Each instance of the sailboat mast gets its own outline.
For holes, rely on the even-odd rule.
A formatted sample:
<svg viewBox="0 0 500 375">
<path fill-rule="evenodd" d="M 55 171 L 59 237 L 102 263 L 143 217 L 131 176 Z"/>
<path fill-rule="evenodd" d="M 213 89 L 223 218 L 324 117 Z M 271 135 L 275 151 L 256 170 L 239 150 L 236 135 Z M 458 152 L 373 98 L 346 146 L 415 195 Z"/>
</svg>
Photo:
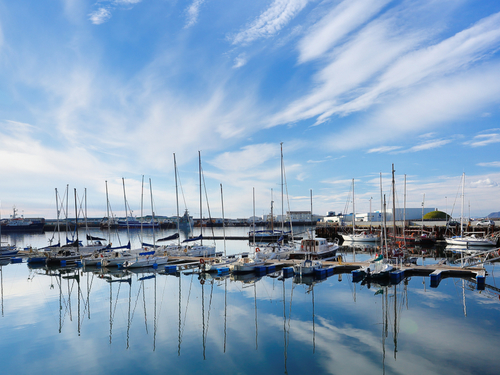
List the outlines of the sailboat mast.
<svg viewBox="0 0 500 375">
<path fill-rule="evenodd" d="M 423 235 L 424 225 L 424 211 L 425 197 L 425 193 L 423 194 L 422 207 L 422 216 L 421 235 Z"/>
<path fill-rule="evenodd" d="M 352 199 L 353 213 L 352 222 L 353 232 L 353 236 L 355 233 L 355 211 L 354 194 L 354 177 L 352 180 Z"/>
<path fill-rule="evenodd" d="M 223 229 L 224 247 L 224 256 L 226 256 L 226 243 L 225 230 L 225 226 L 224 209 L 223 193 L 223 189 L 222 184 L 220 184 L 221 192 L 221 205 L 222 211 Z"/>
<path fill-rule="evenodd" d="M 405 234 L 406 228 L 406 173 L 404 176 L 404 202 L 403 221 L 403 238 L 405 249 L 406 247 L 406 238 Z"/>
<path fill-rule="evenodd" d="M 128 214 L 127 203 L 125 187 L 124 179 L 122 176 L 123 192 L 124 196 L 125 214 L 127 230 L 127 235 L 130 240 L 130 235 L 128 219 Z"/>
<path fill-rule="evenodd" d="M 76 188 L 74 188 L 75 204 L 75 228 L 76 236 L 77 252 L 79 252 L 79 246 L 78 229 L 78 220 L 77 201 L 77 197 Z"/>
<path fill-rule="evenodd" d="M 143 210 L 144 192 L 144 175 L 142 175 L 141 184 L 141 215 L 140 213 L 141 219 L 140 231 L 141 241 L 141 247 L 144 241 L 143 238 L 143 223 L 144 215 Z"/>
<path fill-rule="evenodd" d="M 151 203 L 152 217 L 152 222 L 153 240 L 153 247 L 156 248 L 155 233 L 155 220 L 154 211 L 153 198 L 152 187 L 151 178 L 149 178 L 150 192 Z"/>
<path fill-rule="evenodd" d="M 84 188 L 85 207 L 85 226 L 86 234 L 88 234 L 88 229 L 87 212 L 87 190 L 88 189 Z M 87 245 L 88 243 L 88 237 L 86 237 L 87 241 Z"/>
<path fill-rule="evenodd" d="M 108 227 L 108 244 L 112 243 L 111 242 L 110 233 L 110 225 L 111 225 L 110 221 L 109 204 L 108 190 L 107 179 L 105 182 L 106 193 L 107 209 Z"/>
<path fill-rule="evenodd" d="M 203 224 L 202 205 L 202 191 L 201 164 L 201 153 L 199 150 L 199 176 L 200 196 L 199 198 L 200 202 L 200 234 L 201 238 L 200 240 L 200 244 L 203 245 Z"/>
<path fill-rule="evenodd" d="M 179 209 L 178 194 L 178 190 L 177 171 L 176 160 L 175 153 L 173 153 L 174 161 L 175 182 L 176 194 L 176 199 L 177 219 L 177 230 L 179 235 L 178 240 L 178 244 L 180 247 L 180 226 Z"/>
<path fill-rule="evenodd" d="M 392 207 L 393 229 L 393 240 L 394 244 L 396 240 L 396 220 L 395 215 L 396 217 L 395 206 L 395 173 L 394 164 L 392 164 L 392 198 L 393 202 Z"/>
<path fill-rule="evenodd" d="M 281 149 L 281 165 L 280 163 L 281 171 L 281 218 L 281 227 L 282 235 L 284 235 L 284 194 L 283 190 L 284 186 L 283 181 L 283 146 L 282 148 L 283 142 L 280 143 Z"/>
<path fill-rule="evenodd" d="M 464 209 L 464 193 L 465 177 L 465 173 L 463 173 L 462 178 L 462 195 L 461 214 L 461 219 L 460 224 L 461 222 L 460 229 L 460 237 L 463 237 L 463 227 Z"/>
<path fill-rule="evenodd" d="M 69 230 L 69 220 L 68 216 L 69 212 L 69 184 L 67 184 L 66 193 L 66 210 L 65 214 L 66 224 L 66 237 Z"/>
<path fill-rule="evenodd" d="M 310 209 L 311 213 L 310 216 L 311 226 L 313 223 L 313 193 L 311 188 L 310 190 L 310 203 L 311 211 Z"/>
<path fill-rule="evenodd" d="M 380 193 L 381 211 L 382 215 L 381 220 L 381 226 L 380 224 L 381 229 L 382 247 L 384 246 L 385 234 L 385 225 L 384 227 L 385 221 L 385 213 L 386 215 L 384 204 L 383 195 L 382 178 L 382 174 L 380 171 Z"/>
<path fill-rule="evenodd" d="M 58 193 L 57 188 L 55 188 L 56 202 L 57 223 L 58 241 L 59 247 L 60 245 L 60 221 L 59 223 L 60 212 L 58 200 Z"/>
<path fill-rule="evenodd" d="M 255 233 L 256 229 L 255 224 L 255 187 L 253 187 L 253 244 L 255 247 Z"/>
<path fill-rule="evenodd" d="M 384 193 L 383 202 L 383 209 L 384 213 L 383 217 L 384 223 L 383 227 L 384 229 L 384 237 L 385 245 L 384 249 L 385 257 L 387 254 L 387 225 L 386 218 L 387 220 L 386 209 L 386 197 Z"/>
</svg>

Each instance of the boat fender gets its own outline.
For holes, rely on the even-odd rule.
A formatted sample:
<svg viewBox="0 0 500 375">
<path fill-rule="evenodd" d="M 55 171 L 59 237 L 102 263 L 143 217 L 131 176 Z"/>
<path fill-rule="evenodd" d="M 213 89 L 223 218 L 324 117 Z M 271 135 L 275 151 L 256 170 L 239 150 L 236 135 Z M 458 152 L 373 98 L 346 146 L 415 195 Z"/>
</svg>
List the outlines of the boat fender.
<svg viewBox="0 0 500 375">
<path fill-rule="evenodd" d="M 256 252 L 260 252 L 260 248 L 257 247 L 256 250 Z"/>
</svg>

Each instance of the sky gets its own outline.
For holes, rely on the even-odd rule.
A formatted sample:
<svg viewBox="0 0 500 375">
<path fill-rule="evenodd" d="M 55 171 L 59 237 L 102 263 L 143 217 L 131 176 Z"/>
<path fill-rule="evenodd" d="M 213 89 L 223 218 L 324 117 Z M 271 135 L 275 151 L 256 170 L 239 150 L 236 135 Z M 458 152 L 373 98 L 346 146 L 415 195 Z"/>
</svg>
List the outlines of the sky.
<svg viewBox="0 0 500 375">
<path fill-rule="evenodd" d="M 125 197 L 134 215 L 151 214 L 151 201 L 156 215 L 176 215 L 175 153 L 178 176 L 179 206 L 199 218 L 199 163 L 201 159 L 203 194 L 202 216 L 242 218 L 269 213 L 272 200 L 275 211 L 309 211 L 322 216 L 329 211 L 352 212 L 352 182 L 356 212 L 381 210 L 381 196 L 391 197 L 391 170 L 394 163 L 397 207 L 435 207 L 459 218 L 462 208 L 462 179 L 465 175 L 463 214 L 479 218 L 500 210 L 500 2 L 493 0 L 252 0 L 104 0 L 0 1 L 0 207 L 2 217 L 9 217 L 14 206 L 27 217 L 57 217 L 56 199 L 74 207 L 75 195 L 79 212 L 86 206 L 89 218 L 106 216 L 107 201 L 117 216 L 125 214 Z"/>
</svg>

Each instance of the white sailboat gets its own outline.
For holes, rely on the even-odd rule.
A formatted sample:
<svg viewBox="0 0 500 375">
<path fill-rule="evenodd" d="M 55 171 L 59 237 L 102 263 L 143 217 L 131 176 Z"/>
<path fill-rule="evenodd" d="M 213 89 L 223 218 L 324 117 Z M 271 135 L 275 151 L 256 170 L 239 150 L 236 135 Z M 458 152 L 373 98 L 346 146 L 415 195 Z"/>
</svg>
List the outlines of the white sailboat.
<svg viewBox="0 0 500 375">
<path fill-rule="evenodd" d="M 203 233 L 202 194 L 202 186 L 203 188 L 202 179 L 201 153 L 199 150 L 199 165 L 200 207 L 200 235 L 197 237 L 189 238 L 184 240 L 183 243 L 188 243 L 198 241 L 200 242 L 193 245 L 170 245 L 165 248 L 169 254 L 174 255 L 182 255 L 194 257 L 212 257 L 216 255 L 216 249 L 215 245 L 209 245 L 203 244 Z M 174 159 L 175 161 L 175 154 Z"/>
<path fill-rule="evenodd" d="M 464 222 L 463 224 L 464 213 L 463 215 L 464 205 L 464 196 L 465 176 L 465 172 L 462 175 L 462 201 L 461 208 L 460 231 L 460 236 L 455 236 L 450 238 L 446 238 L 447 245 L 467 247 L 483 246 L 481 247 L 490 246 L 496 246 L 495 242 L 487 238 L 483 237 L 476 237 L 474 234 L 470 235 L 464 235 L 463 230 Z"/>
<path fill-rule="evenodd" d="M 127 260 L 122 264 L 122 267 L 127 268 L 154 267 L 164 264 L 168 263 L 168 256 L 163 246 L 157 247 L 155 243 L 155 233 L 153 227 L 153 244 L 152 248 L 144 247 L 145 251 L 141 252 L 136 255 L 135 259 Z M 153 223 L 155 219 L 154 214 L 154 208 L 152 194 L 152 188 L 151 179 L 149 179 L 151 201 L 152 219 Z"/>
<path fill-rule="evenodd" d="M 362 231 L 356 234 L 355 223 L 355 203 L 354 196 L 355 198 L 354 191 L 354 179 L 352 179 L 352 204 L 353 208 L 352 221 L 352 226 L 353 230 L 352 234 L 342 234 L 343 241 L 358 242 L 376 242 L 380 240 L 380 237 L 375 234 L 371 233 L 367 233 L 366 231 Z"/>
</svg>

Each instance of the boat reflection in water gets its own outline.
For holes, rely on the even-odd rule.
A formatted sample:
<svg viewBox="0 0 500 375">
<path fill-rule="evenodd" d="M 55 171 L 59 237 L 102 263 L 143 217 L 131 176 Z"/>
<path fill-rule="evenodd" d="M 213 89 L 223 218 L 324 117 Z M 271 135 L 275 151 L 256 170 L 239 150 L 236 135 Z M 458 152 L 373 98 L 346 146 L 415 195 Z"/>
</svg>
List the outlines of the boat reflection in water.
<svg viewBox="0 0 500 375">
<path fill-rule="evenodd" d="M 22 263 L 0 265 L 2 291 L 1 348 L 13 347 L 22 355 L 33 351 L 34 360 L 22 364 L 25 372 L 42 373 L 59 358 L 58 371 L 64 373 L 72 371 L 95 373 L 157 373 L 173 366 L 184 372 L 202 371 L 229 373 L 402 373 L 496 373 L 496 348 L 500 343 L 500 328 L 488 323 L 498 318 L 499 302 L 494 269 L 490 267 L 485 290 L 479 291 L 474 279 L 445 278 L 435 287 L 431 287 L 429 277 L 413 276 L 395 284 L 371 280 L 364 284 L 353 282 L 350 272 L 319 278 L 309 275 L 286 277 L 279 271 L 268 275 L 199 273 L 197 269 L 168 274 L 162 267 L 130 270 L 93 267 L 80 268 L 36 266 Z M 15 373 L 20 363 L 6 355 L 2 363 L 5 373 Z M 358 252 L 356 258 L 371 258 L 370 252 Z M 352 261 L 352 252 L 342 250 L 346 261 Z"/>
</svg>

